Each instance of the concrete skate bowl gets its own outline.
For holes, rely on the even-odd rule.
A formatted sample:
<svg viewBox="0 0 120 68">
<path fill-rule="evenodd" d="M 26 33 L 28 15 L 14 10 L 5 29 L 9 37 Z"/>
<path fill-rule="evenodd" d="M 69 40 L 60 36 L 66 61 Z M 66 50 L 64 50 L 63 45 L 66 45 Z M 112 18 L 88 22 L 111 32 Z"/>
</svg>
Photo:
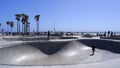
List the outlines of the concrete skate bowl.
<svg viewBox="0 0 120 68">
<path fill-rule="evenodd" d="M 101 40 L 83 39 L 83 40 L 65 41 L 56 41 L 32 42 L 27 42 L 23 44 L 10 44 L 13 46 L 9 46 L 4 48 L 0 48 L 0 64 L 3 65 L 21 65 L 30 66 L 28 65 L 35 66 L 45 66 L 52 65 L 50 66 L 59 65 L 64 65 L 79 64 L 84 63 L 84 64 L 88 63 L 99 62 L 106 61 L 112 59 L 119 58 L 120 56 L 120 43 L 118 42 L 106 40 Z M 90 56 L 91 52 L 91 46 L 95 46 L 96 48 L 95 54 L 94 56 Z"/>
</svg>

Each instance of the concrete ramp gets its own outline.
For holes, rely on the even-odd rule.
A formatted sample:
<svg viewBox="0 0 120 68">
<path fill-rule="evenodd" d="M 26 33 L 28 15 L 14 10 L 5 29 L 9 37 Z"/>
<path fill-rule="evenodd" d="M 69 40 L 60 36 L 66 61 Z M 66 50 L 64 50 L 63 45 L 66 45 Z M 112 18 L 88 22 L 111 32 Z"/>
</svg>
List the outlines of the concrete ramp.
<svg viewBox="0 0 120 68">
<path fill-rule="evenodd" d="M 37 59 L 42 59 L 46 56 L 48 55 L 46 55 L 39 50 L 39 49 L 26 45 L 25 46 L 23 45 L 19 46 L 14 46 L 2 48 L 0 50 L 0 64 L 10 64 L 17 65 L 21 64 L 19 65 L 24 64 L 29 64 L 29 62 L 34 62 L 32 63 L 36 62 Z"/>
<path fill-rule="evenodd" d="M 91 53 L 91 48 L 86 46 L 85 45 L 80 43 L 81 42 L 75 41 L 73 41 L 71 42 L 65 46 L 63 48 L 53 55 L 51 56 L 55 56 L 59 61 L 60 62 L 61 61 L 63 63 L 67 64 L 73 62 L 71 63 L 75 63 L 79 61 L 77 60 L 81 61 L 89 57 Z M 66 61 L 68 62 L 65 62 Z"/>
<path fill-rule="evenodd" d="M 23 45 L 12 46 L 3 48 L 0 49 L 0 64 L 4 64 L 17 65 L 54 65 L 69 64 L 78 63 L 80 61 L 85 59 L 89 56 L 90 52 L 91 49 L 80 43 L 75 41 L 70 41 L 72 42 L 67 42 L 67 44 L 64 44 L 64 45 L 61 49 L 61 46 L 56 46 L 55 43 L 47 42 L 45 43 L 49 43 L 51 46 L 52 48 L 54 44 L 54 49 L 55 48 L 56 48 L 60 47 L 60 51 L 59 49 L 57 52 L 53 52 L 55 53 L 50 55 L 43 53 L 45 52 L 42 52 L 40 47 L 36 47 L 32 45 L 28 44 L 30 45 L 25 44 Z M 41 44 L 37 45 L 38 46 L 42 46 L 42 42 Z M 59 42 L 59 44 L 63 43 L 64 42 Z M 47 44 L 44 44 L 44 46 L 47 46 Z M 50 46 L 49 47 L 50 49 Z"/>
<path fill-rule="evenodd" d="M 48 65 L 50 64 L 54 65 L 53 64 L 61 65 L 62 64 L 72 64 L 79 63 L 79 62 L 84 60 L 90 56 L 91 52 L 91 48 L 84 45 L 76 41 L 73 41 L 71 42 L 66 45 L 60 50 L 54 54 L 49 56 L 47 57 L 49 57 L 49 61 L 46 62 L 49 62 Z"/>
</svg>

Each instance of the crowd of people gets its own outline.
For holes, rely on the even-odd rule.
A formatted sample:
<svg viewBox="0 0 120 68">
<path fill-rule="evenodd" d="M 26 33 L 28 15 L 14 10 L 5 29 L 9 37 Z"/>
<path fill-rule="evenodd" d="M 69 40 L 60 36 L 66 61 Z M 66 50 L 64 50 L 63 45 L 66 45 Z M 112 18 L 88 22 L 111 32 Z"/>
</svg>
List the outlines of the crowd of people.
<svg viewBox="0 0 120 68">
<path fill-rule="evenodd" d="M 107 31 L 109 32 L 99 33 L 95 34 L 98 36 L 108 36 L 109 37 L 116 36 L 116 32 L 115 34 L 113 31 Z"/>
</svg>

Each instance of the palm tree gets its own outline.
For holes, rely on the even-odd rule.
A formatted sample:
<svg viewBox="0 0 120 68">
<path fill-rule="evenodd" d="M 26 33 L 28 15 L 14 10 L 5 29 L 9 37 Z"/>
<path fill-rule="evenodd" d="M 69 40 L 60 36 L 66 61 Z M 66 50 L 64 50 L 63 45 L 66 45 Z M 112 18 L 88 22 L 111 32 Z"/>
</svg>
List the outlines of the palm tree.
<svg viewBox="0 0 120 68">
<path fill-rule="evenodd" d="M 28 33 L 30 33 L 30 23 L 29 21 L 27 25 L 28 29 Z"/>
<path fill-rule="evenodd" d="M 17 33 L 20 34 L 20 19 L 21 15 L 19 14 L 15 14 L 17 22 Z"/>
<path fill-rule="evenodd" d="M 0 28 L 2 24 L 0 22 Z"/>
<path fill-rule="evenodd" d="M 29 16 L 27 15 L 25 15 L 25 32 L 27 35 L 28 31 L 28 20 Z"/>
<path fill-rule="evenodd" d="M 9 31 L 9 27 L 10 21 L 7 21 L 6 23 L 8 26 L 8 33 Z"/>
<path fill-rule="evenodd" d="M 1 29 L 2 34 L 3 36 L 3 30 L 5 29 Z M 2 23 L 0 23 L 0 28 L 2 25 Z"/>
<path fill-rule="evenodd" d="M 34 19 L 36 20 L 36 32 L 38 35 L 39 29 L 39 19 L 40 15 L 36 15 Z"/>
<path fill-rule="evenodd" d="M 2 24 L 0 22 L 0 28 Z M 2 30 L 1 29 L 1 31 L 2 31 Z"/>
<path fill-rule="evenodd" d="M 21 20 L 22 24 L 22 31 L 25 35 L 25 14 L 21 14 L 22 18 Z"/>
<path fill-rule="evenodd" d="M 2 25 L 0 22 L 0 27 Z"/>
<path fill-rule="evenodd" d="M 12 20 L 10 23 L 11 31 L 11 36 L 12 34 L 12 30 L 14 26 L 14 22 Z"/>
<path fill-rule="evenodd" d="M 22 21 L 23 26 L 22 24 L 24 34 L 26 34 L 28 31 L 28 26 L 27 28 L 28 20 L 29 16 L 25 14 L 21 14 L 22 18 L 21 23 Z"/>
</svg>

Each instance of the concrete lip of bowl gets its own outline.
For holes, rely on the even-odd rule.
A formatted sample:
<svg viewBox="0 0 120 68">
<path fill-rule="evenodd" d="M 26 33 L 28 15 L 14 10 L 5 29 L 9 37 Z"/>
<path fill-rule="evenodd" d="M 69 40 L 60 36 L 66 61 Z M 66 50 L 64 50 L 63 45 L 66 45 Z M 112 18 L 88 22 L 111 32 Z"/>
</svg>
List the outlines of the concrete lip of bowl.
<svg viewBox="0 0 120 68">
<path fill-rule="evenodd" d="M 0 64 L 11 65 L 30 65 L 34 66 L 39 65 L 65 65 L 74 64 L 85 63 L 83 64 L 90 63 L 106 61 L 112 59 L 119 58 L 120 56 L 120 46 L 120 42 L 110 41 L 106 40 L 102 40 L 92 39 L 94 40 L 88 39 L 80 39 L 82 40 L 65 41 L 54 41 L 34 42 L 28 42 L 17 44 L 10 44 L 13 46 L 9 46 L 4 48 L 0 48 Z M 91 56 L 90 55 L 92 52 L 91 46 L 95 46 L 96 48 L 95 55 Z"/>
</svg>

